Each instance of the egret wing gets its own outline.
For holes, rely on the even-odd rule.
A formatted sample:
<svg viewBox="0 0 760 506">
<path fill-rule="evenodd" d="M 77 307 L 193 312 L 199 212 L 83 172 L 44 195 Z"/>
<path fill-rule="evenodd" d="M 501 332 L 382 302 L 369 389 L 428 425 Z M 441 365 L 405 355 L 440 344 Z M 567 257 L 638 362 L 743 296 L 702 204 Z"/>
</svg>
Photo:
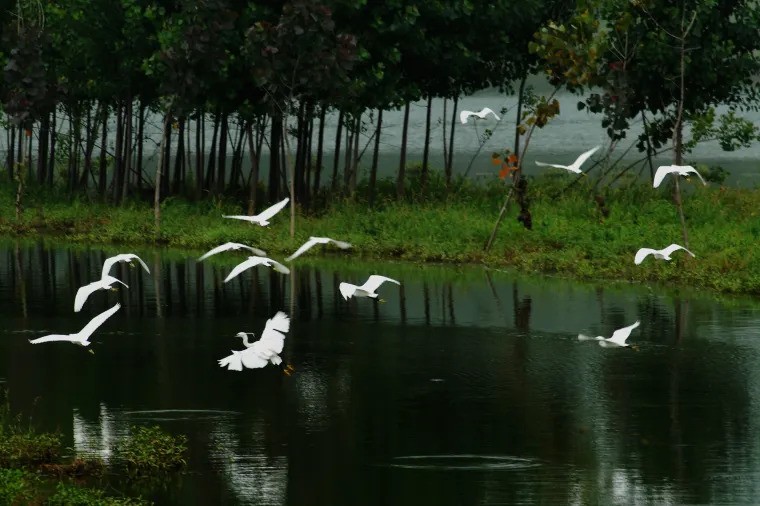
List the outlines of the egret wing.
<svg viewBox="0 0 760 506">
<path fill-rule="evenodd" d="M 649 248 L 641 248 L 635 253 L 634 263 L 637 265 L 641 264 L 647 256 L 656 252 L 656 250 Z"/>
<path fill-rule="evenodd" d="M 259 220 L 263 221 L 267 220 L 272 217 L 285 207 L 289 201 L 289 198 L 286 198 L 278 203 L 268 208 L 256 216 Z"/>
<path fill-rule="evenodd" d="M 302 245 L 290 256 L 285 259 L 285 261 L 291 261 L 299 256 L 311 248 L 319 242 L 312 237 L 308 240 Z"/>
<path fill-rule="evenodd" d="M 693 167 L 689 166 L 686 166 L 686 171 L 695 173 L 700 179 L 702 181 L 703 185 L 707 185 L 706 181 L 704 179 L 701 175 L 698 170 Z"/>
<path fill-rule="evenodd" d="M 124 261 L 126 256 L 125 254 L 120 254 L 108 258 L 104 261 L 102 270 L 101 274 L 101 278 L 108 276 L 113 265 L 118 262 Z"/>
<path fill-rule="evenodd" d="M 371 275 L 365 283 L 360 288 L 368 292 L 373 292 L 386 281 L 394 283 L 400 286 L 400 282 L 391 278 L 379 275 Z"/>
<path fill-rule="evenodd" d="M 255 221 L 252 216 L 244 215 L 223 215 L 223 218 L 237 219 L 240 220 L 248 221 L 252 222 Z"/>
<path fill-rule="evenodd" d="M 351 247 L 351 244 L 346 242 L 331 239 L 328 240 L 333 243 L 336 246 L 342 249 L 347 249 Z"/>
<path fill-rule="evenodd" d="M 500 119 L 498 115 L 491 109 L 487 107 L 484 107 L 480 112 L 478 115 L 482 118 L 486 118 L 484 117 L 489 113 L 493 115 L 498 122 Z"/>
<path fill-rule="evenodd" d="M 70 335 L 60 335 L 54 334 L 30 340 L 28 341 L 32 344 L 36 344 L 50 342 L 58 342 L 63 341 L 72 342 L 76 340 Z"/>
<path fill-rule="evenodd" d="M 103 288 L 102 284 L 98 281 L 96 281 L 83 286 L 78 289 L 75 296 L 74 309 L 75 312 L 79 312 L 83 306 L 90 294 L 99 289 Z"/>
<path fill-rule="evenodd" d="M 109 318 L 120 309 L 121 305 L 122 304 L 118 303 L 111 308 L 101 313 L 93 318 L 78 334 L 79 338 L 82 340 L 87 340 L 92 333 L 99 327 Z"/>
<path fill-rule="evenodd" d="M 266 258 L 267 262 L 264 262 L 266 265 L 272 268 L 276 271 L 285 274 L 290 274 L 290 269 L 282 264 L 270 258 Z"/>
<path fill-rule="evenodd" d="M 232 353 L 233 354 L 218 360 L 219 366 L 223 368 L 227 366 L 227 370 L 242 371 L 243 369 L 241 353 L 237 351 L 231 350 Z"/>
<path fill-rule="evenodd" d="M 580 168 L 580 166 L 601 147 L 602 146 L 597 146 L 581 154 L 576 160 L 573 164 Z"/>
<path fill-rule="evenodd" d="M 569 167 L 565 165 L 547 163 L 536 161 L 535 160 L 535 164 L 538 166 L 544 166 L 558 168 L 562 169 L 566 169 Z"/>
<path fill-rule="evenodd" d="M 358 287 L 352 284 L 344 282 L 339 283 L 339 290 L 344 299 L 347 300 L 352 297 Z"/>
<path fill-rule="evenodd" d="M 588 340 L 600 341 L 604 339 L 603 337 L 599 336 L 594 337 L 585 335 L 583 334 L 579 334 L 578 336 L 578 340 L 581 341 L 590 341 Z"/>
<path fill-rule="evenodd" d="M 666 176 L 674 170 L 674 166 L 660 166 L 655 173 L 653 181 L 653 187 L 656 188 L 660 185 Z"/>
<path fill-rule="evenodd" d="M 233 268 L 229 275 L 224 280 L 225 283 L 229 281 L 244 271 L 254 266 L 264 263 L 266 259 L 261 257 L 252 256 L 247 259 Z"/>
<path fill-rule="evenodd" d="M 690 254 L 693 258 L 694 257 L 696 256 L 689 250 L 684 247 L 674 243 L 670 245 L 662 250 L 662 254 L 665 256 L 669 256 L 674 252 L 678 250 L 683 250 Z"/>
<path fill-rule="evenodd" d="M 475 114 L 471 111 L 463 110 L 460 113 L 460 121 L 462 124 L 466 124 L 468 120 L 469 116 Z"/>
<path fill-rule="evenodd" d="M 612 336 L 609 339 L 605 340 L 623 346 L 630 335 L 633 329 L 637 328 L 640 324 L 640 321 L 637 320 L 634 324 L 617 330 L 613 332 Z"/>
<path fill-rule="evenodd" d="M 130 254 L 130 259 L 134 259 L 137 260 L 147 273 L 150 274 L 150 271 L 146 263 L 138 256 L 134 254 Z"/>
<path fill-rule="evenodd" d="M 115 283 L 119 283 L 126 287 L 126 289 L 130 287 L 125 283 L 118 279 L 114 277 L 109 275 L 101 279 L 101 282 L 105 284 L 104 285 L 106 288 Z"/>
<path fill-rule="evenodd" d="M 289 331 L 290 321 L 289 317 L 284 312 L 280 311 L 273 317 L 268 320 L 262 333 L 260 340 L 253 344 L 260 343 L 270 349 L 279 354 L 283 350 L 285 336 L 282 334 Z"/>
</svg>

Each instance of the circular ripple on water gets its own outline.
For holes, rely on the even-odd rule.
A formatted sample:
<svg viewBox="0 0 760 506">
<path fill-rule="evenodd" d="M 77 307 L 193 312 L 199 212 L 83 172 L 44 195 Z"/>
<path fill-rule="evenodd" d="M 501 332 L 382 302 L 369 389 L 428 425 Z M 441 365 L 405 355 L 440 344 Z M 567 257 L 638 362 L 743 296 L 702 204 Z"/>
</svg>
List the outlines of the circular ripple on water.
<svg viewBox="0 0 760 506">
<path fill-rule="evenodd" d="M 512 456 L 497 455 L 456 454 L 454 455 L 415 455 L 395 457 L 389 465 L 389 467 L 409 469 L 438 470 L 520 470 L 541 466 L 536 460 Z"/>
<path fill-rule="evenodd" d="M 167 421 L 192 420 L 215 420 L 228 417 L 241 415 L 241 412 L 229 410 L 181 409 L 162 409 L 158 410 L 123 411 L 122 414 L 136 420 Z"/>
</svg>

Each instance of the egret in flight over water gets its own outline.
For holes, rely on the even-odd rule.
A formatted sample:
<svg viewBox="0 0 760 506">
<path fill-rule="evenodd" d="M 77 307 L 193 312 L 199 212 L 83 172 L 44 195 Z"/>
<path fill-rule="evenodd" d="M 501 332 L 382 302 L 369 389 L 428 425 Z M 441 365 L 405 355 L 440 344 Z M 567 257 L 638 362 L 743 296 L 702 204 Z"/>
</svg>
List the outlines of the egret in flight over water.
<svg viewBox="0 0 760 506">
<path fill-rule="evenodd" d="M 674 243 L 663 249 L 659 250 L 648 248 L 640 248 L 635 255 L 634 262 L 637 265 L 641 264 L 646 257 L 651 254 L 657 259 L 669 261 L 671 259 L 670 255 L 677 250 L 684 250 L 693 257 L 696 257 L 691 251 L 679 245 Z"/>
<path fill-rule="evenodd" d="M 598 344 L 603 347 L 626 347 L 631 346 L 625 342 L 629 337 L 633 329 L 637 328 L 641 322 L 637 320 L 634 324 L 614 331 L 610 338 L 605 338 L 601 336 L 592 337 L 581 334 L 578 335 L 578 340 L 582 341 L 593 340 L 598 341 Z"/>
<path fill-rule="evenodd" d="M 284 312 L 280 311 L 268 320 L 259 340 L 254 342 L 249 341 L 248 335 L 254 336 L 254 333 L 239 332 L 235 337 L 242 337 L 246 349 L 240 351 L 230 350 L 233 354 L 218 360 L 219 366 L 228 370 L 241 371 L 245 368 L 263 368 L 269 363 L 276 365 L 282 364 L 280 354 L 284 346 L 285 333 L 289 331 L 290 319 Z M 293 369 L 289 365 L 286 371 Z"/>
<path fill-rule="evenodd" d="M 253 224 L 258 224 L 263 227 L 269 225 L 269 219 L 271 218 L 287 205 L 289 198 L 285 198 L 285 199 L 274 205 L 268 208 L 259 214 L 250 216 L 246 215 L 223 215 L 224 218 L 228 218 L 248 221 Z"/>
<path fill-rule="evenodd" d="M 98 290 L 102 289 L 104 290 L 109 289 L 116 290 L 110 286 L 117 282 L 128 288 L 126 284 L 114 277 L 107 274 L 106 276 L 97 281 L 90 283 L 79 288 L 75 296 L 74 309 L 75 312 L 79 312 L 82 308 L 89 295 Z"/>
<path fill-rule="evenodd" d="M 118 262 L 126 262 L 132 266 L 132 260 L 137 260 L 148 274 L 150 274 L 150 270 L 143 260 L 139 258 L 136 254 L 121 254 L 108 258 L 104 262 L 103 267 L 101 275 L 101 279 L 102 279 L 109 275 L 111 269 L 114 264 Z"/>
<path fill-rule="evenodd" d="M 670 165 L 668 166 L 662 166 L 658 167 L 653 180 L 653 187 L 657 188 L 662 182 L 667 174 L 675 174 L 687 177 L 692 173 L 696 174 L 700 178 L 704 185 L 708 185 L 702 177 L 700 173 L 692 166 L 686 166 Z"/>
<path fill-rule="evenodd" d="M 290 256 L 285 259 L 285 261 L 291 261 L 299 256 L 317 244 L 325 244 L 332 243 L 338 247 L 342 249 L 346 249 L 351 247 L 351 244 L 344 242 L 325 237 L 310 237 L 308 241 L 306 242 L 300 247 Z"/>
<path fill-rule="evenodd" d="M 580 168 L 590 156 L 594 154 L 602 146 L 597 146 L 581 154 L 572 164 L 568 165 L 553 164 L 536 161 L 535 160 L 535 164 L 539 166 L 545 166 L 557 168 L 564 169 L 577 174 L 583 174 Z"/>
<path fill-rule="evenodd" d="M 276 261 L 269 258 L 256 256 L 252 256 L 247 259 L 233 268 L 229 275 L 224 280 L 225 283 L 231 280 L 245 270 L 258 265 L 264 265 L 284 274 L 289 274 L 290 270 L 285 266 Z"/>
<path fill-rule="evenodd" d="M 83 346 L 88 346 L 92 343 L 88 339 L 93 333 L 97 329 L 109 318 L 120 309 L 121 306 L 118 302 L 116 305 L 94 317 L 82 330 L 77 333 L 64 335 L 59 335 L 55 334 L 46 336 L 28 341 L 33 344 L 60 341 L 66 341 Z"/>
<path fill-rule="evenodd" d="M 209 257 L 218 253 L 230 250 L 234 250 L 245 249 L 250 251 L 255 255 L 264 257 L 266 254 L 264 251 L 257 248 L 238 243 L 228 242 L 212 249 L 197 259 L 197 261 L 201 261 Z"/>
<path fill-rule="evenodd" d="M 479 112 L 475 112 L 466 110 L 462 110 L 460 113 L 460 122 L 463 124 L 467 124 L 469 116 L 475 116 L 481 119 L 485 119 L 488 114 L 492 114 L 497 121 L 501 121 L 499 117 L 491 108 L 485 107 Z"/>
<path fill-rule="evenodd" d="M 374 292 L 386 281 L 400 285 L 399 281 L 380 275 L 371 275 L 363 285 L 359 286 L 344 282 L 341 282 L 339 286 L 339 290 L 344 299 L 347 300 L 351 297 L 364 297 L 377 298 L 378 294 Z"/>
</svg>

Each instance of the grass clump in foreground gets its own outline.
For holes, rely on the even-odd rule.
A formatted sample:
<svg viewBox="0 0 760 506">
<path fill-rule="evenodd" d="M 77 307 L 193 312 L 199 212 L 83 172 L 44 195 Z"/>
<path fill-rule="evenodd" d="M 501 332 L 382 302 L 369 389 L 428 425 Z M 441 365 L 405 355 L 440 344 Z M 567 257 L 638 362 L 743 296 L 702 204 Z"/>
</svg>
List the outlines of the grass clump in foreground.
<svg viewBox="0 0 760 506">
<path fill-rule="evenodd" d="M 339 254 L 383 259 L 398 258 L 418 262 L 485 263 L 494 267 L 512 267 L 522 271 L 553 273 L 579 279 L 614 279 L 640 282 L 655 281 L 709 288 L 723 292 L 760 294 L 760 250 L 755 246 L 760 238 L 760 191 L 688 184 L 683 198 L 691 248 L 697 258 L 676 254 L 670 263 L 649 258 L 639 267 L 632 262 L 638 247 L 661 248 L 682 241 L 678 214 L 666 185 L 656 190 L 644 182 L 592 192 L 591 182 L 585 180 L 569 189 L 564 189 L 573 178 L 561 173 L 531 179 L 528 193 L 534 229 L 526 230 L 516 220 L 517 211 L 513 203 L 489 253 L 482 251 L 509 188 L 502 182 L 479 186 L 461 180 L 448 191 L 439 176 L 432 177 L 423 193 L 415 180 L 410 181 L 405 200 L 395 200 L 393 181 L 379 181 L 375 207 L 370 209 L 366 202 L 367 187 L 361 185 L 354 199 L 320 198 L 318 206 L 305 213 L 299 208 L 294 239 L 289 236 L 288 212 L 279 213 L 267 228 L 222 218 L 221 214 L 245 214 L 246 203 L 229 198 L 212 198 L 197 203 L 173 198 L 163 202 L 161 234 L 155 232 L 151 204 L 133 201 L 121 207 L 89 202 L 85 196 L 71 198 L 62 192 L 31 190 L 25 198 L 26 209 L 20 221 L 1 217 L 13 216 L 13 192 L 10 186 L 0 187 L 0 233 L 28 236 L 48 233 L 76 242 L 135 245 L 157 243 L 195 250 L 191 255 L 230 240 L 258 246 L 276 258 L 291 253 L 310 236 L 329 236 L 352 243 L 354 248 Z M 604 217 L 594 197 L 603 196 L 608 215 Z M 259 203 L 257 212 L 267 204 Z"/>
<path fill-rule="evenodd" d="M 128 471 L 133 475 L 148 475 L 158 472 L 164 472 L 176 470 L 186 465 L 184 456 L 187 450 L 187 439 L 184 435 L 174 436 L 163 431 L 157 426 L 151 427 L 132 427 L 129 436 L 117 444 L 114 448 L 114 456 L 125 463 Z"/>
<path fill-rule="evenodd" d="M 1 389 L 0 394 L 0 468 L 28 468 L 52 463 L 59 460 L 62 446 L 60 434 L 39 432 L 35 430 L 30 421 L 26 424 L 23 422 L 20 413 L 15 415 L 11 412 L 7 389 Z"/>
</svg>

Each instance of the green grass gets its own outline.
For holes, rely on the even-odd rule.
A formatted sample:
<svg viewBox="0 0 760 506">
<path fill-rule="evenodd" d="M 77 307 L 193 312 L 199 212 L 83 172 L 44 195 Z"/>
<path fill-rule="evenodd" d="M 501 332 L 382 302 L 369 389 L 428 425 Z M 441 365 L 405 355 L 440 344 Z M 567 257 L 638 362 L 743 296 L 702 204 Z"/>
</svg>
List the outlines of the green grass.
<svg viewBox="0 0 760 506">
<path fill-rule="evenodd" d="M 392 182 L 380 181 L 376 208 L 370 210 L 365 202 L 366 187 L 360 188 L 356 199 L 320 197 L 325 204 L 307 214 L 298 211 L 295 238 L 289 238 L 289 218 L 287 210 L 274 218 L 268 229 L 220 216 L 245 212 L 244 203 L 222 197 L 194 203 L 180 199 L 167 199 L 162 206 L 162 229 L 158 235 L 153 226 L 153 212 L 149 203 L 130 202 L 121 208 L 92 202 L 82 196 L 71 198 L 61 193 L 33 190 L 25 197 L 25 211 L 19 223 L 14 220 L 12 187 L 0 187 L 0 234 L 16 236 L 47 235 L 78 243 L 131 245 L 159 244 L 186 249 L 189 257 L 228 240 L 259 246 L 277 259 L 288 255 L 311 235 L 325 235 L 353 243 L 350 256 L 377 259 L 401 259 L 413 262 L 480 263 L 495 267 L 510 267 L 526 272 L 551 273 L 578 279 L 613 279 L 638 282 L 652 281 L 714 289 L 721 292 L 760 294 L 760 196 L 759 191 L 685 184 L 684 207 L 688 226 L 690 247 L 696 258 L 677 252 L 670 263 L 649 258 L 640 266 L 633 265 L 633 257 L 638 247 L 662 248 L 673 242 L 683 244 L 677 212 L 667 188 L 653 189 L 647 185 L 604 190 L 604 195 L 611 215 L 604 219 L 592 197 L 587 180 L 557 197 L 558 191 L 572 179 L 563 174 L 532 181 L 529 190 L 534 230 L 526 230 L 516 221 L 517 207 L 512 204 L 490 253 L 482 252 L 507 191 L 502 182 L 481 187 L 459 182 L 455 190 L 446 194 L 436 174 L 423 195 L 415 181 L 410 182 L 407 198 L 400 202 L 392 197 Z M 320 255 L 317 250 L 306 255 Z"/>
<path fill-rule="evenodd" d="M 173 471 L 186 465 L 184 456 L 187 450 L 187 440 L 185 436 L 174 436 L 163 431 L 157 426 L 151 427 L 132 427 L 128 437 L 120 441 L 114 448 L 114 454 L 115 458 L 124 462 L 131 475 L 149 475 L 159 472 Z"/>
</svg>

